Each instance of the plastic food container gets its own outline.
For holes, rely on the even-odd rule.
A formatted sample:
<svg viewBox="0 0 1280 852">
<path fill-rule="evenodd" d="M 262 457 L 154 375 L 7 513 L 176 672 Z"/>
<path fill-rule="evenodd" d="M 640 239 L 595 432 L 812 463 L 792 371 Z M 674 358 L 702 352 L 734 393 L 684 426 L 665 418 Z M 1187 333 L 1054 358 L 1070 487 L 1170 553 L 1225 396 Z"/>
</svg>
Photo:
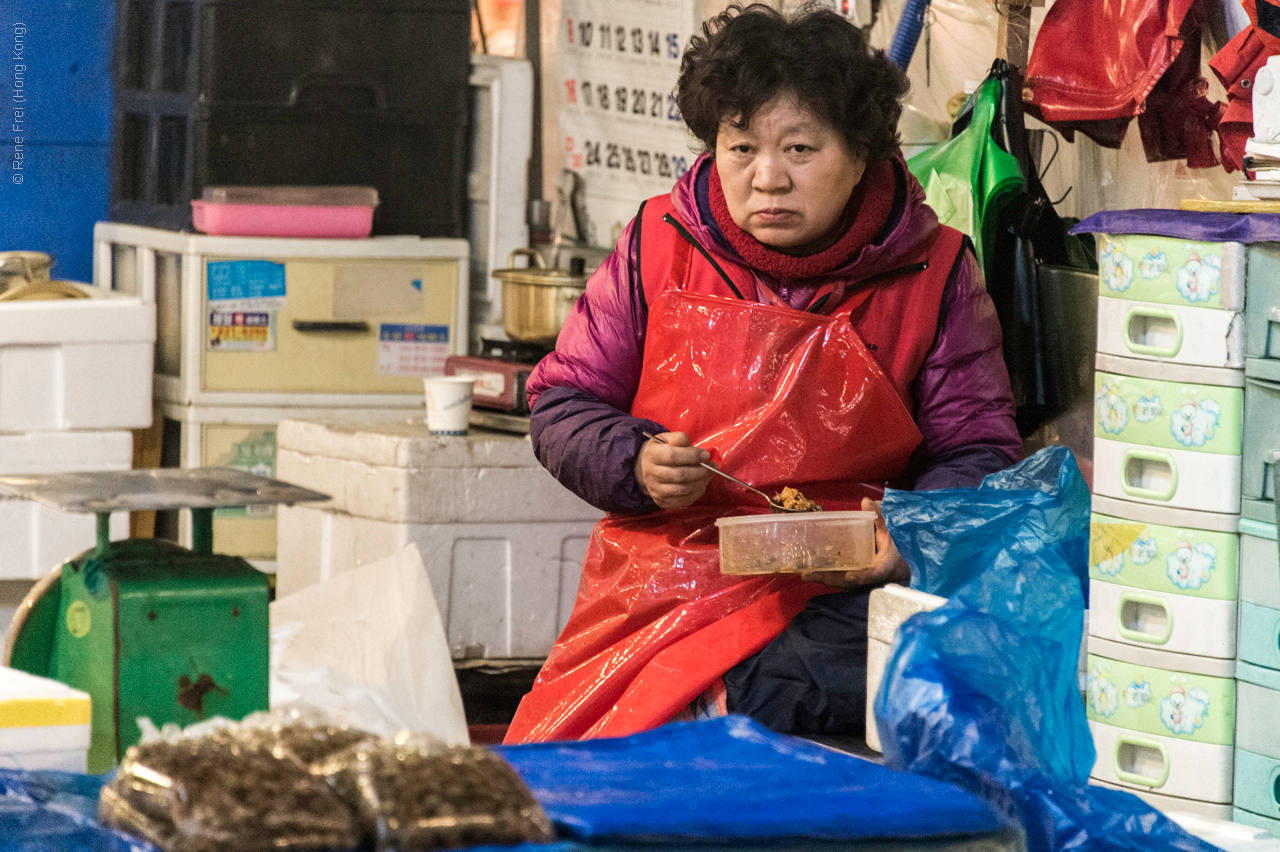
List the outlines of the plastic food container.
<svg viewBox="0 0 1280 852">
<path fill-rule="evenodd" d="M 191 201 L 195 229 L 211 235 L 317 238 L 364 238 L 371 233 L 374 208 L 379 204 L 375 188 L 356 186 L 234 186 L 205 188 L 202 199 Z"/>
<path fill-rule="evenodd" d="M 823 571 L 849 571 L 871 568 L 875 555 L 875 512 L 853 511 L 834 511 L 725 517 L 718 520 L 722 574 L 750 575 Z"/>
</svg>

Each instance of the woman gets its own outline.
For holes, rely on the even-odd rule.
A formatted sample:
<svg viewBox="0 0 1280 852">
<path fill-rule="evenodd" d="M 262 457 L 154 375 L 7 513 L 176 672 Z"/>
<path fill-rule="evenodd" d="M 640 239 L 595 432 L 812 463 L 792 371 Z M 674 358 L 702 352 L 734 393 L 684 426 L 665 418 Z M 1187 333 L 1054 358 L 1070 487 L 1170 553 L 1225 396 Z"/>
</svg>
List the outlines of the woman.
<svg viewBox="0 0 1280 852">
<path fill-rule="evenodd" d="M 831 11 L 810 11 L 791 20 L 763 5 L 731 9 L 706 24 L 684 55 L 678 85 L 679 109 L 706 151 L 669 194 L 648 200 L 594 276 L 550 354 L 529 379 L 533 443 L 539 459 L 564 485 L 611 514 L 593 531 L 574 612 L 507 735 L 513 742 L 628 734 L 697 712 L 748 714 L 777 731 L 859 734 L 865 714 L 866 610 L 870 587 L 910 576 L 881 523 L 877 523 L 877 565 L 862 575 L 734 579 L 719 573 L 715 518 L 768 511 L 760 499 L 701 467 L 710 460 L 765 492 L 793 485 L 828 510 L 874 508 L 885 484 L 919 488 L 971 486 L 1018 458 L 1020 449 L 996 316 L 971 249 L 959 232 L 940 226 L 898 152 L 896 127 L 907 80 L 879 51 L 869 50 L 858 30 Z"/>
</svg>

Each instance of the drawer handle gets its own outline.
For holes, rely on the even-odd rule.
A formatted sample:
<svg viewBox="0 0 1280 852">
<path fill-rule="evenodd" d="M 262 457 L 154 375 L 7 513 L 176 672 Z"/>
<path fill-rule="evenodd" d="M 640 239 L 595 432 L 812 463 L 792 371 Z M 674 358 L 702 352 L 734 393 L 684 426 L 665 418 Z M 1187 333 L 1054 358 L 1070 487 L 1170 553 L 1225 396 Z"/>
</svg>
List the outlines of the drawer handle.
<svg viewBox="0 0 1280 852">
<path fill-rule="evenodd" d="M 1163 597 L 1127 590 L 1121 593 L 1117 612 L 1118 630 L 1121 636 L 1129 640 L 1157 645 L 1166 644 L 1170 639 L 1173 628 L 1173 614 L 1167 601 Z M 1125 612 L 1126 604 L 1133 604 L 1134 611 L 1140 611 L 1139 607 L 1155 607 L 1163 612 L 1163 633 L 1151 633 L 1126 626 Z M 1136 617 L 1132 621 L 1137 623 L 1141 620 Z"/>
<path fill-rule="evenodd" d="M 1168 502 L 1174 496 L 1178 486 L 1178 473 L 1175 461 L 1170 454 L 1140 449 L 1131 449 L 1126 451 L 1122 460 L 1121 483 L 1124 492 L 1132 497 Z M 1131 468 L 1137 467 L 1140 479 L 1140 470 L 1144 461 L 1168 469 L 1168 484 L 1162 489 L 1147 488 L 1131 483 Z"/>
<path fill-rule="evenodd" d="M 1183 326 L 1179 316 L 1175 311 L 1137 306 L 1128 311 L 1125 322 L 1125 344 L 1130 351 L 1136 354 L 1157 357 L 1171 358 L 1176 356 L 1180 350 L 1183 340 Z M 1147 332 L 1153 332 L 1162 337 L 1167 337 L 1171 326 L 1173 341 L 1170 346 L 1157 346 L 1135 340 L 1134 330 L 1135 326 L 1145 326 L 1139 333 L 1139 338 L 1145 338 Z"/>
<path fill-rule="evenodd" d="M 294 319 L 292 325 L 296 331 L 306 333 L 366 333 L 371 330 L 370 325 L 364 321 L 334 321 L 330 320 L 318 321 L 298 320 Z"/>
<path fill-rule="evenodd" d="M 1129 733 L 1121 733 L 1117 738 L 1113 758 L 1113 768 L 1118 779 L 1130 784 L 1156 789 L 1167 783 L 1170 771 L 1169 755 L 1164 744 L 1157 740 L 1133 735 Z M 1154 752 L 1158 754 L 1161 770 L 1157 778 L 1122 769 L 1122 754 L 1127 746 L 1129 750 L 1126 755 L 1130 758 L 1126 763 L 1135 768 L 1139 758 L 1146 752 Z M 1148 764 L 1154 761 L 1143 761 Z"/>
</svg>

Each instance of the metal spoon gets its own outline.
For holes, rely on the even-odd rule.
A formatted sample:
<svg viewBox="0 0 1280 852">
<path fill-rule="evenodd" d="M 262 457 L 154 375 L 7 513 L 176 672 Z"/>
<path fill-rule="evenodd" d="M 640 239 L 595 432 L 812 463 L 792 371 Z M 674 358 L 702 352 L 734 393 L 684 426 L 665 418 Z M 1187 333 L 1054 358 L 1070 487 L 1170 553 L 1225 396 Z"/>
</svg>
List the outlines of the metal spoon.
<svg viewBox="0 0 1280 852">
<path fill-rule="evenodd" d="M 732 481 L 742 487 L 763 497 L 769 504 L 774 513 L 802 513 L 808 511 L 789 508 L 776 501 L 765 493 L 710 464 L 700 462 L 699 464 L 708 470 Z M 663 444 L 670 445 L 667 441 L 646 431 L 641 431 L 645 437 Z"/>
</svg>

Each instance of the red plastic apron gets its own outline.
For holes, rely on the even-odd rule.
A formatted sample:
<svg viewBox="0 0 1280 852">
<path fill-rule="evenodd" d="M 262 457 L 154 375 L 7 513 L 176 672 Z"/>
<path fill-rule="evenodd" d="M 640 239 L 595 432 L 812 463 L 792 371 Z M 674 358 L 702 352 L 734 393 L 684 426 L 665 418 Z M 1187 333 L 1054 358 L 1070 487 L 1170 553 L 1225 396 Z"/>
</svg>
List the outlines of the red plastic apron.
<svg viewBox="0 0 1280 852">
<path fill-rule="evenodd" d="M 785 485 L 795 486 L 829 510 L 858 509 L 863 496 L 879 496 L 886 481 L 901 474 L 921 436 L 902 401 L 851 325 L 849 314 L 871 294 L 869 287 L 827 316 L 729 298 L 668 290 L 651 306 L 642 376 L 631 413 L 687 433 L 694 443 L 709 449 L 723 468 L 771 493 Z M 765 647 L 814 596 L 834 590 L 790 575 L 740 579 L 719 573 L 717 517 L 767 512 L 760 499 L 716 477 L 696 506 L 644 515 L 608 517 L 597 524 L 589 546 L 574 612 L 529 695 L 523 699 L 508 734 L 507 743 L 626 735 L 667 722 L 728 669 Z"/>
</svg>

